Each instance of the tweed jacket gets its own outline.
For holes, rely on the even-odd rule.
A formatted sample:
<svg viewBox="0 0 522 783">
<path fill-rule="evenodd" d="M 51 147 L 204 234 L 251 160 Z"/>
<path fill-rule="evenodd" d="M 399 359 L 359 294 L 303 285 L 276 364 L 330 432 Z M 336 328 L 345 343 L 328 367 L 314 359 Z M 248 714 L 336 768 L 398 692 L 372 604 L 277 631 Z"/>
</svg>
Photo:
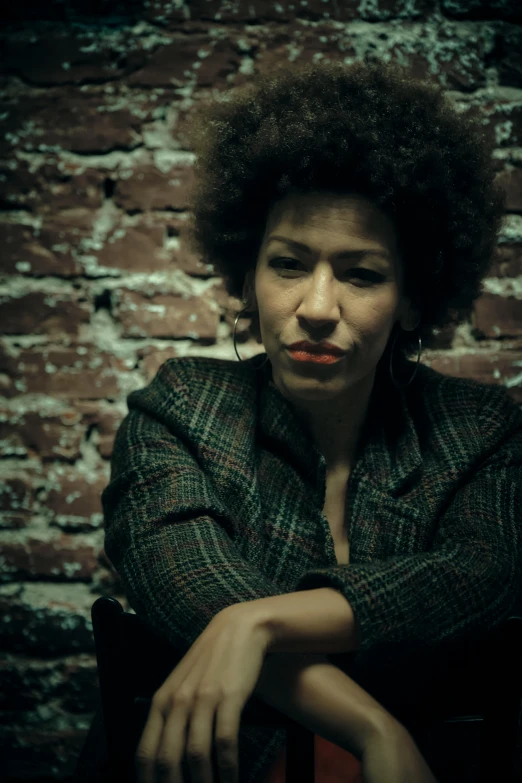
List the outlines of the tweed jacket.
<svg viewBox="0 0 522 783">
<path fill-rule="evenodd" d="M 379 663 L 393 666 L 426 649 L 491 629 L 520 606 L 522 574 L 522 412 L 504 388 L 442 374 L 420 363 L 412 384 L 399 392 L 379 362 L 367 414 L 347 488 L 349 564 L 338 565 L 327 519 L 323 513 L 327 464 L 292 406 L 273 384 L 270 361 L 257 371 L 258 358 L 240 362 L 201 357 L 167 359 L 148 386 L 127 395 L 128 412 L 115 435 L 110 482 L 102 494 L 105 528 L 105 552 L 120 576 L 129 604 L 184 655 L 216 614 L 229 605 L 268 596 L 329 586 L 341 592 L 351 605 L 360 628 L 361 648 L 349 657 L 353 672 L 366 673 Z M 248 727 L 240 729 L 239 760 L 242 783 L 261 782 L 284 743 L 284 730 Z M 416 363 L 405 362 L 405 378 L 410 377 Z"/>
</svg>

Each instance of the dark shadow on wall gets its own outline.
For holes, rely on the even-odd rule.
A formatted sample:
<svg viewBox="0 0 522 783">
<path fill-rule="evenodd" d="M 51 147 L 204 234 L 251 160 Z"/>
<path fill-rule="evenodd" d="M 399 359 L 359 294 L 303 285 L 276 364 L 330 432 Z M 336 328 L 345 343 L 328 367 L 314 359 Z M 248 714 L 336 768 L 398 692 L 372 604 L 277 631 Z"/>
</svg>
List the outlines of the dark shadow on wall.
<svg viewBox="0 0 522 783">
<path fill-rule="evenodd" d="M 116 26 L 136 23 L 142 19 L 145 6 L 144 0 L 19 0 L 15 3 L 10 3 L 0 13 L 0 21 L 7 23 L 49 22 L 82 23 L 91 25 Z"/>
</svg>

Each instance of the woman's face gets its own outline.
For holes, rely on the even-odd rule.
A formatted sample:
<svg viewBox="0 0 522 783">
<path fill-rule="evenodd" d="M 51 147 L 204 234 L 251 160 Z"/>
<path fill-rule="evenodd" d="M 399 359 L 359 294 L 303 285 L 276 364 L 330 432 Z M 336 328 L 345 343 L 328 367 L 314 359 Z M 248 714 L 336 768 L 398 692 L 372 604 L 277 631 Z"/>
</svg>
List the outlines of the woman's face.
<svg viewBox="0 0 522 783">
<path fill-rule="evenodd" d="M 252 273 L 246 279 L 244 292 L 257 307 L 262 341 L 271 364 L 274 383 L 291 396 L 305 400 L 317 400 L 336 397 L 358 383 L 372 377 L 385 348 L 395 322 L 400 318 L 403 328 L 415 329 L 416 315 L 402 296 L 402 269 L 393 222 L 365 196 L 315 193 L 290 194 L 272 206 L 258 256 L 252 289 Z M 319 341 L 326 340 L 348 352 L 338 363 L 323 365 L 297 362 L 291 356 L 287 346 L 299 340 Z"/>
</svg>

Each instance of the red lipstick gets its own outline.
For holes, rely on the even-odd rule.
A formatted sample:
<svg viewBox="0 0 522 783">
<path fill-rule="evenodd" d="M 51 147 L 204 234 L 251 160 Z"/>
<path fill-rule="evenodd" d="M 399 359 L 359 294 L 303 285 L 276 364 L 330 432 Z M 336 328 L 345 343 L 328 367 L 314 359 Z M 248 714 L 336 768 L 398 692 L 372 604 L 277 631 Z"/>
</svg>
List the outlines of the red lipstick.
<svg viewBox="0 0 522 783">
<path fill-rule="evenodd" d="M 334 344 L 324 341 L 317 343 L 311 343 L 307 341 L 299 341 L 287 347 L 292 358 L 297 361 L 309 362 L 323 364 L 330 364 L 338 362 L 347 353 Z"/>
</svg>

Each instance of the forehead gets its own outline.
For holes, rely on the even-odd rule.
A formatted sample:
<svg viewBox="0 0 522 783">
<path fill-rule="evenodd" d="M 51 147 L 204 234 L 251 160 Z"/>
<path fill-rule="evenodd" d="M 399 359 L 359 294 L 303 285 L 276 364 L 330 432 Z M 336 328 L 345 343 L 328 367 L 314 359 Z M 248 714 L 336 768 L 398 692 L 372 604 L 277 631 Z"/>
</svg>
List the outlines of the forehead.
<svg viewBox="0 0 522 783">
<path fill-rule="evenodd" d="M 397 238 L 393 221 L 380 208 L 365 197 L 357 195 L 345 195 L 311 192 L 304 194 L 289 194 L 272 205 L 269 212 L 264 237 L 265 246 L 272 236 L 281 236 L 304 244 L 314 251 L 319 251 L 325 249 L 334 254 L 344 250 L 348 251 L 366 247 L 388 251 L 390 255 L 397 255 Z"/>
</svg>

